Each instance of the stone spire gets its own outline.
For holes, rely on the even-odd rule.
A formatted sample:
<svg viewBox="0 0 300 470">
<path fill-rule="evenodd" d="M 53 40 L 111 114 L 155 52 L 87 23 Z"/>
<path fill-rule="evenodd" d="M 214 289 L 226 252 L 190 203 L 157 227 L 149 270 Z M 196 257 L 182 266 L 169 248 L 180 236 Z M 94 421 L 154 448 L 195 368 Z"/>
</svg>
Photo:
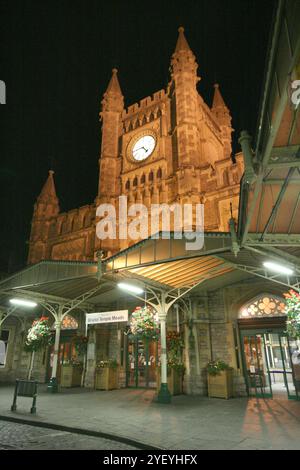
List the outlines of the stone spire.
<svg viewBox="0 0 300 470">
<path fill-rule="evenodd" d="M 55 188 L 54 177 L 53 179 L 54 172 L 53 170 L 49 170 L 48 177 L 43 187 L 39 196 L 38 197 L 38 201 L 41 202 L 52 202 L 57 201 L 56 189 Z"/>
<path fill-rule="evenodd" d="M 124 100 L 120 86 L 117 74 L 118 70 L 114 67 L 112 70 L 112 75 L 106 91 L 103 96 L 102 105 L 102 111 L 116 111 L 121 112 L 124 107 Z"/>
<path fill-rule="evenodd" d="M 190 51 L 192 52 L 184 34 L 184 29 L 182 26 L 178 28 L 179 35 L 178 36 L 177 42 L 175 50 L 175 53 L 181 51 Z"/>
<path fill-rule="evenodd" d="M 220 91 L 219 84 L 215 84 L 214 87 L 215 88 L 213 102 L 212 107 L 212 111 L 218 112 L 219 111 L 227 111 L 229 114 L 229 110 L 226 105 Z"/>
<path fill-rule="evenodd" d="M 231 139 L 232 141 L 231 135 L 233 131 L 231 124 L 232 119 L 228 108 L 225 103 L 220 91 L 219 85 L 215 83 L 214 88 L 215 88 L 212 107 L 211 109 L 212 113 L 221 127 L 223 139 L 225 146 L 225 152 L 226 156 L 231 155 Z"/>
<path fill-rule="evenodd" d="M 49 171 L 48 177 L 43 187 L 35 205 L 35 214 L 40 216 L 44 215 L 44 217 L 57 215 L 59 212 L 59 201 L 57 197 L 53 175 L 54 175 L 54 171 L 50 170 Z"/>
<path fill-rule="evenodd" d="M 46 248 L 47 244 L 46 242 L 51 224 L 55 222 L 55 218 L 59 213 L 59 201 L 56 194 L 55 186 L 53 176 L 54 172 L 50 170 L 46 181 L 34 205 L 34 210 L 31 225 L 31 231 L 29 245 L 28 264 L 34 264 L 42 259 L 46 259 L 48 255 Z"/>
<path fill-rule="evenodd" d="M 189 72 L 195 74 L 196 82 L 200 79 L 197 76 L 197 72 L 198 64 L 196 63 L 196 59 L 188 43 L 184 34 L 184 29 L 181 25 L 178 29 L 179 34 L 178 37 L 175 50 L 172 56 L 171 63 L 171 70 L 172 78 L 174 78 L 174 74 L 178 72 Z"/>
</svg>

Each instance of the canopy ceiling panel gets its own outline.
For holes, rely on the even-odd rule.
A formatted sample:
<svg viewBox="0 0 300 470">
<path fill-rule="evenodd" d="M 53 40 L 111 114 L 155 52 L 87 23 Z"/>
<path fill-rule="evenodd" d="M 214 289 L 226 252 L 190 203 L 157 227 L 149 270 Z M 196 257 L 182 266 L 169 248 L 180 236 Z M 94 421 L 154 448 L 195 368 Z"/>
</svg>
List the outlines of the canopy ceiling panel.
<svg viewBox="0 0 300 470">
<path fill-rule="evenodd" d="M 281 169 L 281 184 L 277 183 L 278 179 L 274 179 L 272 174 L 265 178 L 265 182 L 259 195 L 256 202 L 255 207 L 249 228 L 249 233 L 263 233 L 273 210 L 274 215 L 266 233 L 295 234 L 300 234 L 300 175 L 297 168 L 295 171 L 295 176 L 289 180 L 280 201 L 279 198 L 284 183 L 287 176 L 287 170 Z M 251 197 L 248 202 L 251 204 Z M 275 206 L 278 200 L 277 207 Z"/>
</svg>

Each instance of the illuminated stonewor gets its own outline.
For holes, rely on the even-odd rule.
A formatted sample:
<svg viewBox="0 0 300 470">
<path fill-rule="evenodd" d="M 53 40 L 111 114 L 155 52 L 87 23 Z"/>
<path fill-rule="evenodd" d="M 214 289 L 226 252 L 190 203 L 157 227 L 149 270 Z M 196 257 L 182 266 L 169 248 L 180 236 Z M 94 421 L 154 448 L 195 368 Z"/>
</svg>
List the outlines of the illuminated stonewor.
<svg viewBox="0 0 300 470">
<path fill-rule="evenodd" d="M 133 241 L 127 240 L 99 240 L 95 233 L 96 207 L 102 203 L 111 203 L 117 207 L 119 195 L 127 195 L 128 205 L 142 202 L 148 209 L 151 204 L 168 203 L 192 204 L 205 203 L 205 229 L 209 231 L 228 231 L 228 221 L 230 217 L 230 204 L 232 204 L 233 216 L 237 222 L 237 216 L 240 178 L 243 172 L 243 161 L 241 153 L 235 156 L 235 164 L 232 159 L 231 136 L 232 132 L 230 112 L 222 98 L 219 85 L 215 85 L 213 103 L 210 109 L 197 90 L 198 76 L 196 59 L 186 40 L 183 28 L 179 28 L 177 44 L 171 59 L 171 79 L 166 89 L 160 90 L 125 109 L 123 97 L 116 68 L 112 72 L 112 76 L 101 103 L 102 142 L 99 163 L 99 187 L 95 202 L 65 213 L 60 213 L 52 171 L 35 205 L 29 247 L 28 263 L 33 264 L 43 259 L 66 260 L 94 260 L 96 251 L 100 249 L 109 255 L 127 247 Z"/>
<path fill-rule="evenodd" d="M 300 239 L 299 113 L 291 105 L 289 93 L 300 51 L 299 23 L 300 19 L 300 4 L 296 1 L 297 9 L 292 14 L 279 5 L 268 53 L 268 63 L 256 134 L 253 139 L 244 131 L 239 138 L 246 166 L 239 192 L 239 179 L 244 168 L 239 154 L 234 165 L 231 160 L 231 117 L 217 84 L 211 110 L 197 92 L 197 63 L 181 28 L 171 63 L 171 78 L 169 86 L 125 110 L 123 97 L 115 69 L 102 102 L 102 139 L 98 193 L 94 203 L 64 214 L 60 214 L 52 171 L 36 203 L 32 225 L 28 268 L 0 282 L 0 325 L 2 329 L 0 380 L 8 381 L 26 375 L 30 358 L 22 349 L 22 336 L 36 315 L 48 313 L 55 331 L 55 341 L 51 348 L 36 354 L 32 373 L 42 382 L 50 382 L 53 392 L 68 375 L 69 384 L 103 388 L 103 376 L 107 378 L 105 387 L 154 389 L 162 403 L 171 402 L 170 392 L 203 395 L 208 394 L 207 363 L 221 359 L 233 369 L 232 395 L 241 396 L 300 398 L 299 341 L 286 337 L 286 318 L 283 293 L 291 289 L 300 292 Z M 125 194 L 130 202 L 146 204 L 205 202 L 205 231 L 203 248 L 192 252 L 172 231 L 170 239 L 148 239 L 135 242 L 112 240 L 102 244 L 95 237 L 97 205 L 101 203 L 115 204 L 121 194 Z M 129 332 L 132 311 L 148 306 L 159 320 L 160 340 L 137 338 Z M 85 325 L 85 314 L 93 312 L 98 319 L 103 314 L 129 310 L 128 322 Z M 168 338 L 178 339 L 181 354 L 179 368 L 185 374 L 176 382 L 173 357 L 168 356 Z M 39 305 L 31 311 L 8 302 L 11 298 L 33 301 Z M 104 364 L 118 367 L 101 375 L 98 368 Z M 64 330 L 67 315 L 73 318 Z M 238 198 L 239 202 L 238 224 L 236 224 Z M 276 81 L 271 74 L 276 68 Z"/>
</svg>

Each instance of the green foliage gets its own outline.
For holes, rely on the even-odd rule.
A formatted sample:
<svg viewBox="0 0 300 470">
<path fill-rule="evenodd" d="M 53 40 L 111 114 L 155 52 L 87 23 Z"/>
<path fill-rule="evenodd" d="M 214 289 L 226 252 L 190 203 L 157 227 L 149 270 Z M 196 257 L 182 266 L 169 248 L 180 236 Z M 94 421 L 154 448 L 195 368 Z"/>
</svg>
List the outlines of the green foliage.
<svg viewBox="0 0 300 470">
<path fill-rule="evenodd" d="M 83 356 L 86 352 L 87 351 L 88 339 L 86 336 L 82 335 L 75 336 L 72 341 L 73 341 L 78 356 Z"/>
<path fill-rule="evenodd" d="M 137 307 L 133 313 L 132 313 L 130 325 L 130 329 L 133 336 L 141 338 L 147 338 L 151 340 L 158 340 L 159 336 L 159 326 L 152 309 L 146 306 L 144 307 Z"/>
<path fill-rule="evenodd" d="M 97 369 L 108 368 L 116 369 L 118 366 L 118 364 L 116 360 L 114 359 L 110 359 L 108 360 L 104 360 L 97 363 L 96 367 Z"/>
<path fill-rule="evenodd" d="M 283 294 L 286 300 L 287 328 L 287 332 L 289 336 L 296 339 L 300 339 L 300 294 L 292 290 L 288 291 L 290 292 Z"/>
<path fill-rule="evenodd" d="M 28 331 L 24 347 L 24 350 L 30 352 L 35 352 L 41 349 L 50 344 L 52 344 L 53 340 L 53 336 L 50 328 L 48 318 L 46 317 L 42 317 L 34 321 L 31 327 Z"/>
<path fill-rule="evenodd" d="M 217 375 L 221 373 L 219 372 L 226 370 L 230 370 L 231 368 L 228 364 L 221 360 L 217 360 L 215 361 L 210 361 L 207 365 L 207 373 L 210 375 Z"/>
<path fill-rule="evenodd" d="M 175 369 L 178 373 L 183 375 L 185 370 L 185 366 L 182 362 L 182 350 L 184 346 L 184 342 L 183 341 L 180 333 L 174 331 L 170 331 L 167 335 L 167 365 L 169 369 Z"/>
</svg>

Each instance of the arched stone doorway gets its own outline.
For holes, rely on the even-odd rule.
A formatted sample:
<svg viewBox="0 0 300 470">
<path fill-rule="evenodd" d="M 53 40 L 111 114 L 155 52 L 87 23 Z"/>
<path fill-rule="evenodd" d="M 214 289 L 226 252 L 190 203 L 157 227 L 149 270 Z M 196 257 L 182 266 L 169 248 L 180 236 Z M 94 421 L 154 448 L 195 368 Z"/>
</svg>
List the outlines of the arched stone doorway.
<svg viewBox="0 0 300 470">
<path fill-rule="evenodd" d="M 299 398 L 300 392 L 300 359 L 300 345 L 285 333 L 286 316 L 284 299 L 272 294 L 264 293 L 255 297 L 242 306 L 239 311 L 238 320 L 243 367 L 245 379 L 249 396 L 253 396 L 266 398 L 277 397 Z"/>
</svg>

